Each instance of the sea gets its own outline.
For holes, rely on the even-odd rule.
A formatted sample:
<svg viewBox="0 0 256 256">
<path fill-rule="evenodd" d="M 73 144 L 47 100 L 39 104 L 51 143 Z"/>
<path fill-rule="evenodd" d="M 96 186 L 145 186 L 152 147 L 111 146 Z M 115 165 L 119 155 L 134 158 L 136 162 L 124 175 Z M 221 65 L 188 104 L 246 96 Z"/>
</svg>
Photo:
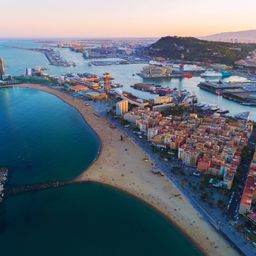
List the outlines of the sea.
<svg viewBox="0 0 256 256">
<path fill-rule="evenodd" d="M 4 203 L 0 205 L 0 256 L 61 255 L 65 256 L 76 255 L 102 255 L 106 256 L 125 255 L 202 255 L 187 238 L 160 214 L 140 201 L 116 189 L 94 183 L 85 183 L 39 191 L 30 192 L 6 196 Z M 53 95 L 31 89 L 17 88 L 5 88 L 0 90 L 0 166 L 6 166 L 9 170 L 8 188 L 30 184 L 69 180 L 77 176 L 94 161 L 100 148 L 100 142 L 98 138 L 76 110 Z M 101 68 L 97 71 L 88 66 L 79 55 L 64 50 L 62 54 L 68 58 L 69 54 L 79 64 L 74 70 L 49 66 L 44 56 L 36 52 L 20 49 L 26 47 L 39 47 L 33 41 L 0 41 L 0 55 L 5 60 L 8 73 L 15 75 L 24 73 L 26 67 L 43 66 L 47 67 L 49 73 L 60 75 L 71 71 L 98 72 L 103 73 L 107 67 Z M 136 79 L 127 71 L 132 73 L 140 69 L 140 65 L 132 66 L 128 65 L 124 71 L 120 65 L 114 73 L 114 66 L 109 71 L 115 75 L 117 80 L 129 76 L 126 87 Z"/>
</svg>

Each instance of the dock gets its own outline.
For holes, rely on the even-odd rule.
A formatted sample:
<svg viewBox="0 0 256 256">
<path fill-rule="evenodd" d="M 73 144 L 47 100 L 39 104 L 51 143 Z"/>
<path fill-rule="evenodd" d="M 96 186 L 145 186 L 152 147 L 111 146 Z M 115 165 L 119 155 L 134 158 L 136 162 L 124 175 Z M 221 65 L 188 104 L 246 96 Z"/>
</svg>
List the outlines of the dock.
<svg viewBox="0 0 256 256">
<path fill-rule="evenodd" d="M 218 95 L 222 95 L 223 91 L 225 90 L 240 89 L 245 85 L 241 83 L 227 83 L 219 81 L 220 82 L 213 82 L 205 81 L 207 82 L 202 82 L 198 84 L 198 86 L 199 88 L 207 91 Z"/>
<path fill-rule="evenodd" d="M 75 66 L 75 64 L 73 63 L 71 63 L 65 60 L 60 56 L 59 52 L 58 52 L 51 48 L 44 48 L 36 50 L 44 54 L 47 59 L 51 65 L 57 66 L 68 67 Z"/>
<path fill-rule="evenodd" d="M 201 82 L 198 86 L 199 88 L 222 97 L 229 100 L 234 101 L 243 105 L 252 106 L 256 106 L 256 83 L 254 82 L 248 82 L 238 83 L 240 82 L 232 83 L 228 83 L 220 81 L 218 82 L 210 82 L 206 81 L 208 82 Z"/>
</svg>

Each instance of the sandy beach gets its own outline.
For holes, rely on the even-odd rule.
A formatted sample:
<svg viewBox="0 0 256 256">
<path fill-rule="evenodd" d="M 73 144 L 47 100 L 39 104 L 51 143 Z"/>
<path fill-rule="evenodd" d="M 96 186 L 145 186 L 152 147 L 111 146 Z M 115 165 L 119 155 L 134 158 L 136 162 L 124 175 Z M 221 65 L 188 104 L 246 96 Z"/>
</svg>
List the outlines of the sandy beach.
<svg viewBox="0 0 256 256">
<path fill-rule="evenodd" d="M 97 182 L 112 186 L 122 190 L 142 200 L 156 209 L 181 230 L 206 255 L 226 255 L 239 255 L 212 226 L 206 222 L 192 206 L 186 198 L 171 182 L 164 177 L 156 175 L 151 173 L 152 165 L 151 161 L 144 161 L 148 157 L 139 146 L 136 145 L 133 141 L 126 137 L 123 142 L 119 139 L 122 133 L 119 129 L 112 129 L 109 122 L 103 118 L 96 115 L 91 107 L 85 106 L 82 101 L 59 91 L 44 86 L 28 84 L 22 84 L 15 87 L 31 88 L 36 89 L 50 93 L 58 97 L 78 110 L 86 121 L 98 135 L 101 141 L 102 145 L 101 151 L 97 160 L 75 180 L 79 182 L 88 181 Z"/>
</svg>

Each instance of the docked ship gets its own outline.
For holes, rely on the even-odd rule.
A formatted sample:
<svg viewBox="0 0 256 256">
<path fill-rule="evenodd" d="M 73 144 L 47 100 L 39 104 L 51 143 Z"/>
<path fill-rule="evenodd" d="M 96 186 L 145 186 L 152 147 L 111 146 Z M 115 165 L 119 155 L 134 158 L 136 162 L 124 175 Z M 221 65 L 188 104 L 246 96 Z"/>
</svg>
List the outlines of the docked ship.
<svg viewBox="0 0 256 256">
<path fill-rule="evenodd" d="M 132 86 L 131 87 L 137 90 L 148 92 L 152 93 L 156 93 L 156 86 L 155 88 L 154 84 L 138 83 L 136 84 L 135 84 Z"/>
<path fill-rule="evenodd" d="M 138 75 L 144 79 L 148 79 L 165 78 L 191 78 L 193 75 L 191 73 L 180 70 L 179 71 L 174 69 L 174 70 L 169 66 L 151 65 L 144 67 L 143 69 Z"/>
<path fill-rule="evenodd" d="M 221 79 L 223 77 L 222 73 L 217 71 L 212 70 L 208 69 L 210 70 L 207 70 L 203 73 L 201 75 L 202 78 L 212 78 Z"/>
<path fill-rule="evenodd" d="M 166 78 L 171 77 L 172 73 L 172 71 L 170 67 L 167 67 L 155 65 L 150 65 L 143 68 L 143 69 L 138 75 L 145 79 L 158 78 Z"/>
</svg>

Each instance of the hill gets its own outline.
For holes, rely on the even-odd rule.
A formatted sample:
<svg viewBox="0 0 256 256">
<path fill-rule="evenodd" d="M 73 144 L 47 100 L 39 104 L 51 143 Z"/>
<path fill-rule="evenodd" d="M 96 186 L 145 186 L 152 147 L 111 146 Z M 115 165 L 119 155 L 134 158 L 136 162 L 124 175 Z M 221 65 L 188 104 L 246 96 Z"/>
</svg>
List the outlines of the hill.
<svg viewBox="0 0 256 256">
<path fill-rule="evenodd" d="M 201 39 L 213 41 L 231 42 L 235 42 L 252 43 L 256 43 L 256 30 L 247 30 L 247 31 L 229 32 L 221 33 L 210 35 L 203 37 L 201 37 Z"/>
<path fill-rule="evenodd" d="M 151 56 L 159 57 L 163 57 L 167 59 L 172 59 L 190 61 L 201 61 L 218 63 L 222 63 L 230 65 L 234 64 L 235 61 L 246 58 L 252 50 L 256 50 L 256 44 L 235 44 L 231 43 L 219 42 L 215 42 L 203 40 L 191 37 L 174 37 L 168 36 L 162 38 L 155 43 L 150 46 L 146 48 L 146 53 Z"/>
</svg>

